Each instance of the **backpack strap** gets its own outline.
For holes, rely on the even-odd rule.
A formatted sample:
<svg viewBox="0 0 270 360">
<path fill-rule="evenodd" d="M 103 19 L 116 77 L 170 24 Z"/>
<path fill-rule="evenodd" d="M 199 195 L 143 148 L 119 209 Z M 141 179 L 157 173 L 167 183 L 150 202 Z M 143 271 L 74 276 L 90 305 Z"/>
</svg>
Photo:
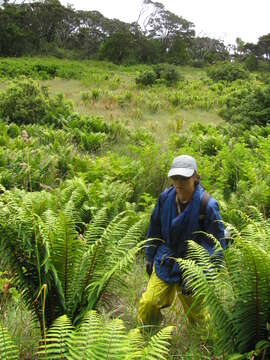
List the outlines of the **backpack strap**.
<svg viewBox="0 0 270 360">
<path fill-rule="evenodd" d="M 204 192 L 200 202 L 200 207 L 198 219 L 199 224 L 201 229 L 205 228 L 204 227 L 204 221 L 206 214 L 206 207 L 209 200 L 211 196 L 210 195 L 208 192 Z"/>
</svg>

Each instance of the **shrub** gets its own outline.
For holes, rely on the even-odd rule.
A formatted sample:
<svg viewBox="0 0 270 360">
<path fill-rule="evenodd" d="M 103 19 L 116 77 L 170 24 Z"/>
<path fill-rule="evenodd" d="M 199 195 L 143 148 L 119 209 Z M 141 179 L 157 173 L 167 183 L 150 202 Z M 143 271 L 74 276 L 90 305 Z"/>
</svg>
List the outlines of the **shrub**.
<svg viewBox="0 0 270 360">
<path fill-rule="evenodd" d="M 221 111 L 220 114 L 222 117 L 235 123 L 240 123 L 246 126 L 252 125 L 256 124 L 265 126 L 266 124 L 270 122 L 270 85 L 266 86 L 258 86 L 254 89 L 251 90 L 247 88 L 245 88 L 240 91 L 236 91 L 229 95 L 226 100 L 225 105 Z"/>
<path fill-rule="evenodd" d="M 2 91 L 0 94 L 0 117 L 7 120 L 9 122 L 13 122 L 19 125 L 21 124 L 38 123 L 53 123 L 61 117 L 65 117 L 71 114 L 73 107 L 71 103 L 65 100 L 62 94 L 57 95 L 55 98 L 51 98 L 46 87 L 40 87 L 37 81 L 23 77 L 19 79 L 12 81 L 6 90 Z"/>
<path fill-rule="evenodd" d="M 120 94 L 113 96 L 113 99 L 118 103 L 120 107 L 124 107 L 128 105 L 130 102 L 132 98 L 132 93 L 130 91 L 126 91 L 121 94 Z"/>
<path fill-rule="evenodd" d="M 176 83 L 177 83 L 180 78 L 179 74 L 176 68 L 177 67 L 175 67 L 171 65 L 170 66 L 168 65 L 164 70 L 162 74 L 161 78 L 164 78 L 167 84 L 168 85 L 172 85 Z"/>
<path fill-rule="evenodd" d="M 23 123 L 25 124 L 30 123 L 40 122 L 45 116 L 48 110 L 49 105 L 46 96 L 47 92 L 46 92 L 45 88 L 40 88 L 37 82 L 30 79 L 22 78 L 11 82 L 8 88 L 0 94 L 0 116 L 7 120 L 9 122 L 13 122 L 19 125 Z"/>
<path fill-rule="evenodd" d="M 57 127 L 62 127 L 62 121 L 73 113 L 73 105 L 71 101 L 65 99 L 64 95 L 61 92 L 54 97 L 48 97 L 48 102 L 49 104 L 48 109 L 43 121 L 45 123 L 52 124 Z"/>
<path fill-rule="evenodd" d="M 157 78 L 157 79 L 164 80 L 167 85 L 171 85 L 176 84 L 179 80 L 183 81 L 184 79 L 183 75 L 180 75 L 177 70 L 177 67 L 173 65 L 167 64 L 158 64 L 154 66 L 153 69 L 155 71 Z"/>
<path fill-rule="evenodd" d="M 74 129 L 74 134 L 73 132 L 74 139 L 83 150 L 92 151 L 90 152 L 95 151 L 94 152 L 98 150 L 104 145 L 106 141 L 108 136 L 104 133 L 98 133 L 100 132 L 94 133 L 93 132 L 87 133 L 83 132 L 78 129 Z"/>
<path fill-rule="evenodd" d="M 227 81 L 231 82 L 236 80 L 239 79 L 248 79 L 249 75 L 248 71 L 240 64 L 234 63 L 220 63 L 220 64 L 209 67 L 207 71 L 207 75 L 214 81 Z"/>
<path fill-rule="evenodd" d="M 11 138 L 15 138 L 19 136 L 21 132 L 19 127 L 15 124 L 10 124 L 7 130 L 7 135 Z"/>
<path fill-rule="evenodd" d="M 126 206 L 126 200 L 129 195 L 127 185 L 118 183 L 87 185 L 80 178 L 66 183 L 66 188 L 53 193 L 39 192 L 27 193 L 23 191 L 5 192 L 1 195 L 0 222 L 0 241 L 1 253 L 5 259 L 2 264 L 11 270 L 14 275 L 16 283 L 26 304 L 40 322 L 42 331 L 53 322 L 56 317 L 65 313 L 71 317 L 74 322 L 78 322 L 83 316 L 86 310 L 96 306 L 104 300 L 102 293 L 110 294 L 123 283 L 126 273 L 124 269 L 129 270 L 137 252 L 144 246 L 139 241 L 145 230 L 145 218 L 131 211 L 111 216 L 114 205 L 121 199 L 122 208 Z M 40 295 L 41 289 L 47 292 L 43 305 L 41 301 L 35 301 Z M 102 208 L 98 209 L 93 206 L 99 199 Z M 107 203 L 108 197 L 112 198 L 111 202 Z M 96 189 L 100 185 L 99 194 Z M 4 239 L 10 238 L 9 243 Z M 55 212 L 55 205 L 59 210 Z M 86 211 L 90 216 L 85 216 Z"/>
<path fill-rule="evenodd" d="M 156 73 L 152 70 L 147 70 L 142 72 L 136 77 L 135 82 L 136 80 L 136 84 L 145 86 L 150 85 L 150 86 L 154 84 L 157 78 Z"/>
<path fill-rule="evenodd" d="M 89 91 L 84 91 L 80 93 L 81 100 L 86 103 L 87 102 L 91 100 L 91 92 Z"/>
</svg>

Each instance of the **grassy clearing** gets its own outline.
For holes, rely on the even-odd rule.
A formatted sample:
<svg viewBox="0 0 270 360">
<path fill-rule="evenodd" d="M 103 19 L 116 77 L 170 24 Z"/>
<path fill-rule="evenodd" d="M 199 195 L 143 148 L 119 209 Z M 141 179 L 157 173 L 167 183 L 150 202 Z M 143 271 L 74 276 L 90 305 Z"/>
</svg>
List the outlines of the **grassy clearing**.
<svg viewBox="0 0 270 360">
<path fill-rule="evenodd" d="M 87 77 L 80 80 L 69 80 L 57 78 L 51 80 L 41 81 L 41 83 L 49 87 L 52 94 L 62 92 L 66 98 L 72 100 L 76 111 L 82 114 L 89 115 L 97 115 L 102 117 L 109 122 L 117 120 L 126 125 L 131 129 L 145 128 L 152 133 L 159 142 L 165 145 L 169 138 L 170 134 L 186 128 L 191 124 L 195 122 L 200 122 L 204 124 L 220 124 L 222 120 L 214 109 L 207 110 L 194 108 L 187 108 L 173 105 L 170 99 L 173 94 L 178 91 L 177 88 L 168 88 L 165 86 L 156 86 L 152 88 L 138 88 L 135 83 L 135 77 L 139 67 L 131 67 L 125 68 L 121 67 L 116 71 L 110 71 L 102 75 L 98 72 L 93 72 Z M 200 88 L 200 84 L 192 85 L 194 80 L 195 84 L 201 78 L 205 77 L 205 73 L 201 69 L 181 68 L 180 71 L 184 74 L 185 78 L 188 82 L 189 92 L 193 91 L 193 86 L 196 90 L 196 95 L 198 98 L 198 92 L 204 93 L 205 89 Z"/>
<path fill-rule="evenodd" d="M 0 59 L 1 67 L 11 76 L 18 76 L 25 73 L 38 78 L 46 78 L 39 82 L 48 87 L 52 94 L 63 93 L 65 97 L 73 101 L 75 110 L 81 114 L 102 116 L 108 122 L 117 120 L 125 124 L 131 129 L 145 128 L 151 132 L 159 142 L 165 145 L 171 133 L 184 129 L 194 122 L 198 122 L 216 124 L 222 121 L 215 111 L 215 100 L 218 96 L 212 92 L 208 84 L 205 70 L 188 67 L 178 67 L 179 73 L 184 76 L 184 82 L 180 82 L 176 87 L 167 87 L 162 84 L 144 88 L 136 86 L 135 79 L 139 72 L 152 67 L 147 65 L 119 66 L 111 63 L 98 61 L 78 61 L 62 60 L 51 58 L 25 58 L 21 59 Z M 1 78 L 0 89 L 5 87 L 5 79 Z M 38 65 L 42 64 L 41 71 L 37 72 Z"/>
</svg>

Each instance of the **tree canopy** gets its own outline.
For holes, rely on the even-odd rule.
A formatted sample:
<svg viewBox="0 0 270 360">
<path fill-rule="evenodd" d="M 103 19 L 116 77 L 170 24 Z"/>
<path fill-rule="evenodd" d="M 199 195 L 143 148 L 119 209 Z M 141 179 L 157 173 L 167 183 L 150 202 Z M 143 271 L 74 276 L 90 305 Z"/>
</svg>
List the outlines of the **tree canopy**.
<svg viewBox="0 0 270 360">
<path fill-rule="evenodd" d="M 138 19 L 133 23 L 126 23 L 117 19 L 108 19 L 97 11 L 75 10 L 71 5 L 65 6 L 61 4 L 59 0 L 46 0 L 23 2 L 4 0 L 0 6 L 0 56 L 16 56 L 41 54 L 46 55 L 65 56 L 69 53 L 76 57 L 85 58 L 100 58 L 119 63 L 149 63 L 166 62 L 178 64 L 207 64 L 228 59 L 231 55 L 229 50 L 222 41 L 208 37 L 196 37 L 195 30 L 195 24 L 167 10 L 163 4 L 150 0 L 144 0 Z M 257 59 L 270 60 L 270 33 L 259 38 L 258 44 L 244 43 L 241 39 L 237 38 L 234 56 L 241 60 L 245 60 L 247 56 L 251 55 Z"/>
</svg>

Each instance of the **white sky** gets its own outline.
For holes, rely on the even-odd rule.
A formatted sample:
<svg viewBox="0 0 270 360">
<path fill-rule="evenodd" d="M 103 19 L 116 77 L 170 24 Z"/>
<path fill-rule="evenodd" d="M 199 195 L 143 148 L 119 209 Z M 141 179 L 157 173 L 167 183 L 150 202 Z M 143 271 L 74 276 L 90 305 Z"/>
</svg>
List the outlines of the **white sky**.
<svg viewBox="0 0 270 360">
<path fill-rule="evenodd" d="M 203 36 L 208 36 L 222 40 L 226 43 L 235 43 L 236 36 L 247 42 L 257 43 L 259 37 L 266 34 L 270 33 L 270 0 L 174 0 L 159 0 L 158 2 L 164 4 L 166 9 L 174 13 L 195 24 L 196 35 Z M 118 19 L 127 22 L 136 21 L 142 4 L 142 0 L 61 0 L 61 3 L 65 5 L 68 3 L 73 5 L 76 10 L 97 10 L 102 13 L 105 17 Z"/>
</svg>

